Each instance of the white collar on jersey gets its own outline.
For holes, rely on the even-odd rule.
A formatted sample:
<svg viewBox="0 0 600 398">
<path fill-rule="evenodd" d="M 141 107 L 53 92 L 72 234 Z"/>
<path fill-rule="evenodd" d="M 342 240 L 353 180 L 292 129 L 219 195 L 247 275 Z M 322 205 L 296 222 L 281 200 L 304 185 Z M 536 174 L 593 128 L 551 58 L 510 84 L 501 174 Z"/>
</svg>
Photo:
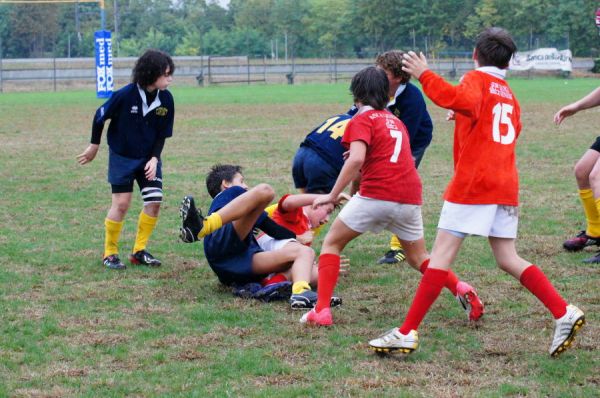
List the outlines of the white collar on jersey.
<svg viewBox="0 0 600 398">
<path fill-rule="evenodd" d="M 143 116 L 145 116 L 151 111 L 154 109 L 158 108 L 161 104 L 161 102 L 159 98 L 159 94 L 160 90 L 158 88 L 157 90 L 157 94 L 153 102 L 148 106 L 146 97 L 144 89 L 138 84 L 137 83 L 137 87 L 139 92 L 142 99 Z"/>
<path fill-rule="evenodd" d="M 405 90 L 406 86 L 406 84 L 401 84 L 396 91 L 393 98 L 390 101 L 387 105 L 388 108 L 394 105 L 396 101 L 396 98 Z"/>
<path fill-rule="evenodd" d="M 367 105 L 362 105 L 358 110 L 358 111 L 355 116 L 357 116 L 363 113 L 375 109 L 371 106 Z"/>
<path fill-rule="evenodd" d="M 504 79 L 506 78 L 506 69 L 501 69 L 497 67 L 491 66 L 484 66 L 476 69 L 478 71 L 480 71 L 491 75 L 497 78 Z"/>
</svg>

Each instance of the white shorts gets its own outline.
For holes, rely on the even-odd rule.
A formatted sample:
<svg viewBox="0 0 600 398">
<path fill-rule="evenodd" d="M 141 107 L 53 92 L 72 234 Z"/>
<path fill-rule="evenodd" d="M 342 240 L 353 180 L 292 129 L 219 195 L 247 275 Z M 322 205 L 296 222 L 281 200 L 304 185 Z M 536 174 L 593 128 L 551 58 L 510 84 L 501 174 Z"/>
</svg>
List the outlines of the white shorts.
<svg viewBox="0 0 600 398">
<path fill-rule="evenodd" d="M 258 238 L 257 237 L 257 242 L 261 248 L 265 251 L 272 251 L 281 249 L 285 245 L 290 242 L 297 242 L 297 240 L 292 238 L 290 239 L 285 239 L 277 240 L 266 234 L 264 234 Z"/>
<path fill-rule="evenodd" d="M 342 209 L 338 216 L 348 227 L 357 232 L 362 233 L 369 232 L 378 233 L 384 229 L 397 235 L 401 240 L 410 241 L 414 241 L 423 237 L 423 225 L 421 211 L 421 206 L 410 204 L 403 204 L 364 197 L 356 194 L 351 199 Z"/>
<path fill-rule="evenodd" d="M 487 237 L 510 238 L 514 239 L 517 237 L 518 221 L 518 207 L 501 205 L 478 205 L 458 204 L 445 201 L 442 208 L 438 225 L 438 228 L 469 235 L 475 235 Z"/>
</svg>

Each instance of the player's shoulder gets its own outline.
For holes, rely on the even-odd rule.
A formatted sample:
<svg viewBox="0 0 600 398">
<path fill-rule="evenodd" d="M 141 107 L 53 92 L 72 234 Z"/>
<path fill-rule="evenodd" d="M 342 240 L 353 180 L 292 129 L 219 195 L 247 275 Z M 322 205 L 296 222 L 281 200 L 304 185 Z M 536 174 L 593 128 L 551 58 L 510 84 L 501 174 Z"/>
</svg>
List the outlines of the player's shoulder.
<svg viewBox="0 0 600 398">
<path fill-rule="evenodd" d="M 169 103 L 174 103 L 174 101 L 172 93 L 167 89 L 160 91 L 160 97 L 161 101 Z"/>
</svg>

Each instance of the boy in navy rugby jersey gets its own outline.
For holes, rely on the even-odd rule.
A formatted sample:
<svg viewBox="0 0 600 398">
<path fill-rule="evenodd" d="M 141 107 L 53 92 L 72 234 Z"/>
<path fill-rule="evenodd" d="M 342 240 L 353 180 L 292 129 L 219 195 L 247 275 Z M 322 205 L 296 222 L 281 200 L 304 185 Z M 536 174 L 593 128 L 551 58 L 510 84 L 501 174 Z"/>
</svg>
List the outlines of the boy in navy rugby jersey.
<svg viewBox="0 0 600 398">
<path fill-rule="evenodd" d="M 259 292 L 252 292 L 254 297 L 269 301 L 275 296 L 279 298 L 289 298 L 294 289 L 299 290 L 297 300 L 290 300 L 291 308 L 312 308 L 314 301 L 309 299 L 317 295 L 309 289 L 316 284 L 317 274 L 313 266 L 315 255 L 313 249 L 301 243 L 296 233 L 307 232 L 303 230 L 290 230 L 288 225 L 283 226 L 269 218 L 264 210 L 274 198 L 274 190 L 267 184 L 261 184 L 249 189 L 244 180 L 240 166 L 232 165 L 214 165 L 206 178 L 207 190 L 213 199 L 207 217 L 203 218 L 196 207 L 192 196 L 185 196 L 180 210 L 182 218 L 181 239 L 188 244 L 203 239 L 205 256 L 210 266 L 222 283 L 235 289 L 245 285 L 260 285 L 271 274 L 282 273 L 284 277 L 276 283 L 267 282 Z M 280 242 L 266 251 L 258 243 L 253 232 L 256 227 Z M 339 298 L 332 298 L 332 305 L 339 305 Z M 326 214 L 314 217 L 320 220 L 326 218 Z M 310 195 L 311 200 L 321 195 Z"/>
<path fill-rule="evenodd" d="M 97 154 L 105 121 L 110 119 L 107 135 L 109 150 L 108 181 L 112 188 L 112 203 L 105 220 L 105 242 L 103 264 L 110 269 L 122 269 L 126 268 L 119 258 L 118 244 L 124 218 L 131 204 L 134 179 L 141 192 L 144 206 L 139 216 L 135 243 L 129 259 L 131 263 L 152 266 L 160 266 L 161 262 L 146 251 L 147 242 L 156 225 L 163 195 L 162 190 L 162 181 L 161 154 L 166 138 L 172 136 L 174 117 L 174 103 L 172 95 L 167 89 L 171 81 L 175 67 L 170 56 L 162 51 L 148 50 L 137 60 L 132 72 L 132 82 L 114 93 L 96 112 L 93 121 L 91 142 L 84 152 L 76 157 L 81 166 L 92 161 Z"/>
<path fill-rule="evenodd" d="M 346 150 L 340 143 L 346 127 L 351 118 L 350 114 L 341 114 L 329 118 L 307 135 L 297 151 L 293 160 L 292 173 L 295 187 L 304 193 L 329 193 L 333 187 L 343 165 L 343 154 Z"/>
</svg>

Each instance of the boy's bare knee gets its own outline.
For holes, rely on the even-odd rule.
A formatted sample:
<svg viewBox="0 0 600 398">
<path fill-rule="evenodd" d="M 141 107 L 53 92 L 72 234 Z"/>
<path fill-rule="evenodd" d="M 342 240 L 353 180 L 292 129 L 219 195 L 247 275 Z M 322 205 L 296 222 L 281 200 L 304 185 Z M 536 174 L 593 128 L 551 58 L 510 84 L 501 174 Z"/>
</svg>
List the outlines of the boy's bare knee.
<svg viewBox="0 0 600 398">
<path fill-rule="evenodd" d="M 130 201 L 118 201 L 112 205 L 113 210 L 119 213 L 124 214 L 128 211 L 130 203 L 128 202 Z"/>
<path fill-rule="evenodd" d="M 257 185 L 252 189 L 260 196 L 261 200 L 265 201 L 270 202 L 274 199 L 275 195 L 274 189 L 268 184 L 264 183 L 262 183 Z"/>
</svg>

